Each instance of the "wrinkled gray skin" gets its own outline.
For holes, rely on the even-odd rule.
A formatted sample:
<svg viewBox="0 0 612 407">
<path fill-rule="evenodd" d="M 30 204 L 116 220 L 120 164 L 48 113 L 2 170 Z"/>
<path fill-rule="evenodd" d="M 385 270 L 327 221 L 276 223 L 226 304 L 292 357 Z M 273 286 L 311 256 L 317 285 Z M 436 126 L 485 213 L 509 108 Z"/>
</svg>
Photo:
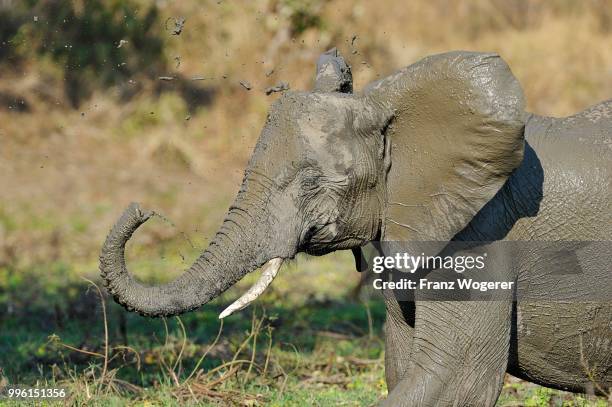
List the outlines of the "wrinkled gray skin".
<svg viewBox="0 0 612 407">
<path fill-rule="evenodd" d="M 320 57 L 314 92 L 288 92 L 273 104 L 235 200 L 215 238 L 193 266 L 174 282 L 156 287 L 142 286 L 127 273 L 124 257 L 125 242 L 150 215 L 132 204 L 112 229 L 102 249 L 100 268 L 106 285 L 119 303 L 146 316 L 167 316 L 193 310 L 219 295 L 241 278 L 273 258 L 292 258 L 299 252 L 321 255 L 337 250 L 352 249 L 358 260 L 372 256 L 375 250 L 366 243 L 376 240 L 609 240 L 612 235 L 610 180 L 612 176 L 612 101 L 606 101 L 572 117 L 558 119 L 525 114 L 522 90 L 505 63 L 495 54 L 455 52 L 431 56 L 367 87 L 362 93 L 352 94 L 351 71 L 334 49 Z M 543 301 L 556 287 L 542 285 L 542 302 L 399 302 L 391 292 L 386 292 L 386 376 L 390 393 L 385 406 L 480 406 L 495 405 L 506 371 L 539 384 L 579 392 L 596 391 L 611 386 L 611 303 L 576 303 Z M 579 290 L 610 281 L 610 265 L 588 268 Z M 537 270 L 518 269 L 518 281 L 541 281 Z"/>
</svg>

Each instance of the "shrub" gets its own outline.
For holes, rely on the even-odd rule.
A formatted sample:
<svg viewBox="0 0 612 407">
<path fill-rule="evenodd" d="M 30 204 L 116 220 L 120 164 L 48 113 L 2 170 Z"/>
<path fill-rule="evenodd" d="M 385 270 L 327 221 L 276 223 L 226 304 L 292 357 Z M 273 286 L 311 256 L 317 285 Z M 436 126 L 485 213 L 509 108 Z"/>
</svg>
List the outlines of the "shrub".
<svg viewBox="0 0 612 407">
<path fill-rule="evenodd" d="M 134 73 L 143 71 L 148 73 L 164 64 L 161 30 L 163 26 L 159 21 L 158 11 L 155 6 L 141 7 L 132 0 L 100 0 L 74 1 L 29 0 L 21 2 L 4 2 L 0 9 L 0 58 L 11 67 L 17 66 L 29 57 L 48 56 L 63 69 L 66 94 L 73 106 L 78 106 L 81 100 L 89 95 L 95 86 L 109 86 L 124 81 Z"/>
</svg>

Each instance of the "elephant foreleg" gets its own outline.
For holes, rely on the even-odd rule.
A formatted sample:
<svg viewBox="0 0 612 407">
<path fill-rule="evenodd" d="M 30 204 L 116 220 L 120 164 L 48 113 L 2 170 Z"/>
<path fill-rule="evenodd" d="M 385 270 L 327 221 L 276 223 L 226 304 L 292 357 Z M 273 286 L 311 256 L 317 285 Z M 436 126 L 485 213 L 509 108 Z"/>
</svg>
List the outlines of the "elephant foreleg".
<svg viewBox="0 0 612 407">
<path fill-rule="evenodd" d="M 385 300 L 387 315 L 386 322 L 384 327 L 385 337 L 385 374 L 387 386 L 390 392 L 405 376 L 408 370 L 411 354 L 412 344 L 412 340 L 414 333 L 414 311 L 415 307 L 413 302 L 398 302 L 392 292 L 385 292 Z"/>
<path fill-rule="evenodd" d="M 416 303 L 415 326 L 411 353 L 407 368 L 398 384 L 393 388 L 383 406 L 493 406 L 500 393 L 508 361 L 512 303 L 508 302 L 427 302 L 421 301 Z"/>
</svg>

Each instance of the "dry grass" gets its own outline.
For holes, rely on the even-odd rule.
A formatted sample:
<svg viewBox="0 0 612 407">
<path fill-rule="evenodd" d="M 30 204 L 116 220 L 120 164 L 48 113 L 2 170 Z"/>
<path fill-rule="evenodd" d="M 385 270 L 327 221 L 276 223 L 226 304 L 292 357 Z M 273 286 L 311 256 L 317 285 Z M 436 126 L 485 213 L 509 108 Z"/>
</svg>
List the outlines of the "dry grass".
<svg viewBox="0 0 612 407">
<path fill-rule="evenodd" d="M 170 231 L 163 227 L 139 232 L 140 244 L 180 235 L 179 231 L 213 233 L 241 180 L 242 170 L 262 126 L 267 107 L 276 96 L 265 96 L 262 90 L 284 79 L 295 89 L 309 89 L 317 54 L 334 45 L 352 62 L 357 87 L 431 53 L 454 49 L 498 51 L 508 62 L 525 89 L 529 108 L 539 114 L 568 115 L 609 97 L 612 86 L 612 34 L 609 1 L 566 2 L 516 1 L 455 2 L 438 0 L 405 3 L 382 0 L 375 2 L 310 1 L 312 12 L 320 15 L 321 23 L 300 33 L 293 33 L 291 23 L 296 7 L 291 1 L 258 1 L 239 6 L 228 2 L 167 2 L 162 9 L 162 19 L 180 15 L 188 18 L 181 36 L 168 36 L 166 53 L 172 72 L 159 72 L 159 76 L 180 74 L 183 78 L 203 77 L 207 80 L 191 82 L 212 94 L 212 103 L 192 107 L 174 90 L 180 87 L 177 81 L 164 83 L 165 92 L 156 98 L 156 84 L 137 77 L 140 89 L 130 101 L 120 101 L 117 88 L 98 92 L 77 111 L 68 108 L 62 94 L 61 72 L 46 60 L 32 61 L 19 71 L 3 69 L 0 90 L 26 99 L 30 112 L 20 113 L 0 108 L 0 183 L 4 186 L 0 192 L 2 216 L 26 227 L 0 233 L 5 253 L 28 247 L 28 254 L 18 260 L 35 263 L 52 257 L 82 261 L 92 260 L 111 222 L 129 201 L 139 201 L 168 215 L 179 227 Z M 254 87 L 248 92 L 238 82 L 247 79 Z M 173 61 L 177 55 L 181 59 L 178 68 Z"/>
<path fill-rule="evenodd" d="M 276 401 L 283 399 L 290 377 L 298 378 L 301 387 L 307 390 L 325 385 L 347 389 L 364 372 L 381 372 L 383 361 L 381 357 L 373 359 L 350 356 L 337 356 L 333 348 L 338 341 L 358 341 L 362 350 L 375 343 L 377 348 L 381 346 L 380 339 L 375 338 L 372 331 L 364 338 L 333 332 L 319 331 L 314 353 L 307 357 L 301 357 L 296 347 L 288 343 L 290 352 L 282 352 L 278 343 L 274 344 L 272 321 L 265 311 L 253 310 L 249 328 L 232 354 L 220 341 L 223 334 L 223 320 L 219 325 L 218 332 L 210 344 L 201 347 L 201 355 L 190 354 L 189 358 L 198 361 L 187 370 L 183 363 L 187 360 L 188 347 L 193 346 L 181 318 L 175 317 L 180 334 L 179 338 L 171 334 L 165 319 L 163 344 L 149 349 L 138 350 L 128 346 L 114 346 L 109 339 L 109 322 L 107 318 L 107 305 L 100 289 L 95 283 L 86 280 L 97 296 L 101 307 L 101 322 L 104 334 L 100 351 L 80 348 L 64 342 L 57 334 L 50 337 L 47 346 L 59 348 L 65 356 L 78 354 L 90 360 L 89 365 L 83 372 L 66 363 L 61 367 L 54 365 L 52 378 L 45 385 L 67 388 L 69 397 L 63 401 L 71 405 L 93 402 L 111 403 L 116 397 L 127 401 L 146 400 L 179 405 L 192 404 L 240 406 L 265 405 L 273 396 Z M 136 383 L 119 378 L 121 370 L 131 366 L 138 372 L 144 371 L 144 364 L 155 366 L 161 382 L 152 389 L 146 389 Z M 202 369 L 203 363 L 212 352 L 229 354 L 229 359 L 208 370 Z M 291 387 L 297 387 L 294 380 Z M 267 389 L 267 394 L 260 390 Z"/>
</svg>

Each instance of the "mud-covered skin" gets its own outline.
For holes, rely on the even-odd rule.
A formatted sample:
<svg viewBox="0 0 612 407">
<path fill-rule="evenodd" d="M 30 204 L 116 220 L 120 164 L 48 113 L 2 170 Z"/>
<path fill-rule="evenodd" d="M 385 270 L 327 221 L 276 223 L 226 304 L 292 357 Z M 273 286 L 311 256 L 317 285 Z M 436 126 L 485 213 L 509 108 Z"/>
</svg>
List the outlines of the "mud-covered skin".
<svg viewBox="0 0 612 407">
<path fill-rule="evenodd" d="M 372 256 L 372 249 L 361 249 L 368 242 L 379 240 L 426 241 L 475 240 L 611 240 L 610 202 L 612 109 L 610 100 L 564 120 L 525 115 L 522 89 L 505 63 L 495 54 L 455 52 L 431 56 L 369 86 L 363 93 L 352 94 L 351 70 L 333 49 L 318 60 L 314 92 L 287 92 L 272 105 L 235 200 L 211 244 L 185 273 L 172 283 L 148 288 L 129 276 L 124 257 L 125 244 L 134 231 L 152 215 L 132 204 L 111 230 L 100 254 L 100 270 L 105 283 L 117 301 L 127 308 L 149 316 L 173 315 L 196 309 L 269 260 L 290 258 L 300 251 L 319 255 L 350 248 L 358 261 Z M 387 291 L 386 374 L 390 394 L 386 406 L 487 406 L 496 403 L 506 370 L 544 385 L 579 391 L 591 390 L 592 379 L 605 388 L 610 383 L 610 304 L 475 302 L 428 302 L 400 303 Z M 585 267 L 584 288 L 610 280 L 609 265 Z M 517 268 L 519 285 L 535 279 L 542 288 L 543 301 L 552 290 L 541 271 Z"/>
<path fill-rule="evenodd" d="M 491 138 L 491 145 L 477 137 L 487 120 L 461 110 L 479 93 L 458 76 L 448 75 L 447 61 L 434 56 L 373 84 L 367 90 L 380 100 L 390 104 L 396 115 L 386 134 L 391 140 L 391 170 L 388 176 L 388 202 L 384 240 L 417 240 L 610 240 L 612 220 L 610 202 L 612 109 L 610 101 L 601 103 L 577 115 L 563 119 L 523 115 L 521 121 L 526 124 L 524 147 L 517 148 L 511 131 Z M 543 302 L 519 303 L 513 307 L 492 303 L 398 303 L 390 293 L 385 293 L 388 315 L 386 326 L 386 374 L 390 395 L 385 405 L 493 405 L 499 395 L 505 370 L 544 385 L 575 391 L 600 391 L 594 383 L 606 390 L 610 384 L 611 310 L 610 304 L 544 303 L 553 288 L 543 285 Z M 610 280 L 609 266 L 594 264 L 578 289 L 588 299 L 588 287 Z M 503 73 L 497 77 L 497 95 L 520 94 L 511 81 L 511 74 Z M 537 270 L 518 269 L 520 284 L 544 278 Z M 512 124 L 513 107 L 489 99 L 487 103 L 501 107 L 502 119 Z M 521 153 L 515 170 L 513 152 Z M 472 151 L 482 152 L 480 164 Z M 462 91 L 470 96 L 462 100 Z"/>
<path fill-rule="evenodd" d="M 321 255 L 336 250 L 356 248 L 380 235 L 386 196 L 384 178 L 388 165 L 384 131 L 393 114 L 367 98 L 337 91 L 350 92 L 352 86 L 350 70 L 343 60 L 328 53 L 319 62 L 314 92 L 288 92 L 272 104 L 263 129 L 247 166 L 241 187 L 223 223 L 208 247 L 187 271 L 172 282 L 154 287 L 144 286 L 129 275 L 125 260 L 125 244 L 138 227 L 148 220 L 151 215 L 134 204 L 128 207 L 109 233 L 100 253 L 100 270 L 104 283 L 117 301 L 128 310 L 155 317 L 175 315 L 195 309 L 219 295 L 244 276 L 274 258 L 291 259 L 298 251 Z"/>
<path fill-rule="evenodd" d="M 543 169 L 542 198 L 536 216 L 520 219 L 508 234 L 507 239 L 518 240 L 611 240 L 612 236 L 612 192 L 610 188 L 612 177 L 612 99 L 594 106 L 576 115 L 562 119 L 534 116 L 529 117 L 526 127 L 526 139 L 533 150 Z M 578 392 L 601 392 L 597 385 L 607 392 L 612 383 L 612 305 L 608 303 L 546 302 L 546 296 L 554 293 L 543 293 L 541 302 L 518 302 L 514 319 L 509 371 L 516 375 L 541 384 Z M 584 264 L 585 279 L 575 289 L 580 298 L 589 299 L 589 289 L 610 281 L 611 265 L 596 254 L 587 257 L 593 264 Z M 519 286 L 547 279 L 542 270 L 520 270 Z M 517 179 L 529 170 L 528 164 L 517 171 Z"/>
<path fill-rule="evenodd" d="M 497 304 L 477 303 L 478 310 L 465 303 L 398 303 L 390 293 L 386 294 L 388 317 L 386 327 L 386 377 L 391 393 L 387 405 L 451 405 L 458 400 L 460 405 L 492 405 L 496 399 L 489 390 L 500 391 L 504 372 L 547 386 L 578 392 L 606 392 L 612 383 L 612 328 L 610 303 L 588 302 L 590 288 L 610 280 L 610 264 L 601 263 L 601 256 L 591 255 L 593 265 L 584 265 L 584 277 L 575 294 L 586 302 L 547 302 L 546 297 L 555 298 L 554 285 L 543 287 L 541 301 L 514 303 L 512 309 L 495 309 Z M 553 118 L 530 115 L 526 117 L 524 160 L 492 200 L 487 203 L 455 239 L 479 241 L 502 240 L 583 240 L 588 241 L 609 240 L 612 235 L 612 199 L 610 187 L 612 176 L 612 161 L 610 145 L 612 129 L 612 101 L 605 101 L 569 118 Z M 462 332 L 479 332 L 487 325 L 488 337 L 499 336 L 490 344 L 489 357 L 479 365 L 466 363 L 487 350 L 483 345 L 470 352 L 465 340 L 455 331 L 448 333 L 449 325 L 457 327 Z M 546 272 L 518 266 L 519 287 L 546 280 Z M 439 315 L 449 310 L 454 316 L 437 325 Z M 432 366 L 431 372 L 421 372 L 417 366 Z M 433 378 L 444 378 L 444 387 Z M 449 337 L 455 338 L 451 343 L 439 339 Z M 474 376 L 474 369 L 487 374 Z M 467 343 L 476 339 L 472 334 Z M 446 394 L 456 395 L 445 399 Z M 369 256 L 376 254 L 369 249 Z M 424 391 L 424 387 L 436 389 Z"/>
</svg>

